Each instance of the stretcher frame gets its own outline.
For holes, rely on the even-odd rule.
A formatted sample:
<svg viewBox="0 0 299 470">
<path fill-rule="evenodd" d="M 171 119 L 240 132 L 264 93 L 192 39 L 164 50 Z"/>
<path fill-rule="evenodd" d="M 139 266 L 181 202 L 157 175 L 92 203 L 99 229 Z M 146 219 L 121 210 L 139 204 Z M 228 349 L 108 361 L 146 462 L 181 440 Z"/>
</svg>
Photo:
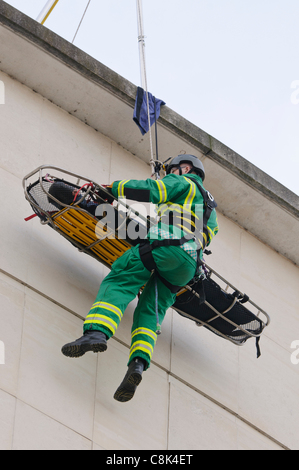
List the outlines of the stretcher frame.
<svg viewBox="0 0 299 470">
<path fill-rule="evenodd" d="M 221 281 L 225 284 L 224 292 L 228 293 L 230 288 L 235 294 L 235 296 L 230 306 L 224 312 L 219 312 L 215 307 L 205 300 L 204 302 L 215 314 L 215 316 L 211 318 L 206 322 L 197 318 L 196 319 L 189 314 L 176 307 L 173 308 L 181 315 L 195 322 L 198 327 L 202 327 L 203 326 L 207 328 L 211 331 L 238 346 L 244 345 L 245 341 L 241 343 L 227 336 L 213 327 L 210 323 L 218 318 L 221 318 L 235 327 L 243 333 L 252 338 L 259 338 L 261 335 L 265 327 L 269 326 L 271 319 L 267 312 L 253 302 L 250 298 L 246 299 L 249 304 L 256 309 L 256 316 L 260 319 L 261 314 L 266 318 L 262 320 L 263 326 L 261 334 L 255 334 L 245 329 L 226 317 L 225 316 L 234 306 L 240 300 L 247 298 L 247 295 L 243 293 L 226 280 L 206 263 L 204 265 L 208 272 L 208 277 L 211 279 L 216 276 L 218 283 Z M 192 289 L 192 286 L 186 285 L 182 290 L 178 292 L 178 296 L 187 290 L 200 299 L 200 295 Z"/>
<path fill-rule="evenodd" d="M 106 203 L 105 195 L 111 199 L 111 194 L 101 185 L 88 178 L 55 166 L 47 165 L 42 165 L 25 176 L 22 181 L 25 197 L 39 217 L 42 225 L 48 225 L 83 252 L 103 263 L 106 267 L 110 268 L 115 260 L 133 246 L 130 241 L 118 238 L 116 233 L 108 227 L 101 228 L 101 224 L 97 218 L 84 209 L 79 207 L 80 203 L 92 193 L 100 203 Z M 179 314 L 195 322 L 197 326 L 203 326 L 219 336 L 238 346 L 242 346 L 248 338 L 259 338 L 264 330 L 270 323 L 270 317 L 267 312 L 254 303 L 248 296 L 232 285 L 205 262 L 203 266 L 208 278 L 216 277 L 218 283 L 223 283 L 222 291 L 228 293 L 231 289 L 235 295 L 231 305 L 225 311 L 220 312 L 205 300 L 204 302 L 216 315 L 207 321 L 202 321 L 177 308 L 173 307 Z M 45 187 L 45 180 L 58 177 L 50 174 L 52 170 L 66 176 L 68 180 L 60 179 L 79 188 L 82 182 L 88 185 L 88 189 L 79 201 L 71 205 L 64 204 L 48 193 Z M 262 330 L 259 334 L 255 334 L 245 329 L 225 316 L 240 299 L 249 303 L 256 311 L 255 315 L 261 322 Z M 123 225 L 134 219 L 148 228 L 150 223 L 148 218 L 133 209 L 121 199 L 113 198 L 113 206 L 116 211 L 124 210 L 122 225 L 117 227 L 117 233 Z M 47 197 L 60 204 L 63 208 L 52 213 L 43 209 L 30 194 L 30 190 L 37 182 Z M 246 335 L 247 339 L 241 343 L 215 329 L 210 323 L 218 317 L 226 321 Z M 200 295 L 192 287 L 191 282 L 178 292 L 177 297 L 188 291 L 200 299 Z M 30 179 L 38 177 L 38 181 L 30 183 Z M 76 184 L 69 181 L 70 177 L 76 179 Z"/>
</svg>

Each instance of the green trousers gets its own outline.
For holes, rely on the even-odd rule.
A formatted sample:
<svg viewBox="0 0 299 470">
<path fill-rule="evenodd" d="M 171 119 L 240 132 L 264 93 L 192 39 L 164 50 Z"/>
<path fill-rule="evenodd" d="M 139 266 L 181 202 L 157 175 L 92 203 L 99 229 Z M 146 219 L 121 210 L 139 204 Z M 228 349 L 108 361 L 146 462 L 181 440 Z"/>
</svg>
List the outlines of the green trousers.
<svg viewBox="0 0 299 470">
<path fill-rule="evenodd" d="M 130 356 L 128 366 L 134 358 L 139 357 L 145 360 L 148 368 L 150 364 L 157 338 L 157 324 L 162 325 L 167 309 L 174 304 L 176 296 L 163 283 L 157 276 L 151 274 L 144 266 L 140 258 L 138 246 L 129 250 L 114 263 L 109 274 L 102 282 L 96 299 L 84 323 L 84 332 L 88 330 L 98 330 L 104 333 L 110 338 L 114 335 L 128 305 L 138 294 L 141 288 L 145 286 L 135 310 L 132 329 Z M 152 252 L 160 274 L 169 282 L 175 285 L 182 286 L 186 285 L 195 275 L 196 263 L 186 252 L 179 247 L 159 247 Z M 157 317 L 157 305 L 158 307 L 158 320 Z"/>
</svg>

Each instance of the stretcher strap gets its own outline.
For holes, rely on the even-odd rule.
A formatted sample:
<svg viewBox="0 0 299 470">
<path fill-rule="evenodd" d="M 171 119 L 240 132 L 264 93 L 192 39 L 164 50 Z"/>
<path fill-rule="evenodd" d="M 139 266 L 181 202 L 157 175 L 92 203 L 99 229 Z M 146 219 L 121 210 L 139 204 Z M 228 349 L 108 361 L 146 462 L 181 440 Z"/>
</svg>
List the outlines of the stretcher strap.
<svg viewBox="0 0 299 470">
<path fill-rule="evenodd" d="M 37 214 L 34 214 L 24 219 L 26 222 L 30 221 L 31 220 L 36 217 L 37 217 Z"/>
</svg>

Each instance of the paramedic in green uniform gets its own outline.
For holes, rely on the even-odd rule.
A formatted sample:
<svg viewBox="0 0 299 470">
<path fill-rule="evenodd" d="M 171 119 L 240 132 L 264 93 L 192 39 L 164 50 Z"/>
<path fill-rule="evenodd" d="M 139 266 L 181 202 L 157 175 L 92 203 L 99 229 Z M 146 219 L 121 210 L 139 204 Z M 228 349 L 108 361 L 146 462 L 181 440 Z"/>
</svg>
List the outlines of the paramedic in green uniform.
<svg viewBox="0 0 299 470">
<path fill-rule="evenodd" d="M 210 210 L 208 220 L 203 228 L 204 198 L 198 186 L 202 188 L 205 176 L 204 167 L 199 159 L 191 155 L 180 155 L 171 160 L 167 168 L 167 175 L 161 180 L 131 180 L 114 182 L 110 190 L 116 198 L 125 197 L 132 200 L 154 203 L 158 207 L 159 223 L 151 227 L 147 236 L 149 246 L 158 240 L 171 240 L 168 246 L 155 247 L 151 252 L 152 260 L 158 274 L 154 273 L 141 256 L 141 247 L 144 242 L 130 249 L 113 263 L 111 271 L 101 284 L 97 297 L 84 323 L 84 335 L 75 342 L 66 345 L 61 349 L 64 355 L 70 357 L 82 357 L 87 351 L 102 352 L 107 349 L 107 342 L 116 332 L 127 306 L 138 294 L 141 288 L 145 286 L 134 313 L 128 371 L 122 383 L 113 397 L 120 402 L 130 401 L 142 379 L 142 372 L 149 368 L 157 338 L 166 312 L 175 302 L 178 286 L 183 287 L 194 278 L 198 267 L 198 257 L 202 257 L 203 249 L 210 244 L 211 240 L 218 231 L 217 217 L 215 209 Z"/>
</svg>

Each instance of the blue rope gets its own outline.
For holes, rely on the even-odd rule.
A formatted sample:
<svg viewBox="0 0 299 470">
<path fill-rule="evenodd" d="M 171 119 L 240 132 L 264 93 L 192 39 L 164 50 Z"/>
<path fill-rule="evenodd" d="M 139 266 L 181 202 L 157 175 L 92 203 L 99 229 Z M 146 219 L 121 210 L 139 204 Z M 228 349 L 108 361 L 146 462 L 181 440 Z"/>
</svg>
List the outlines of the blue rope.
<svg viewBox="0 0 299 470">
<path fill-rule="evenodd" d="M 158 301 L 158 287 L 157 276 L 155 276 L 155 305 L 156 309 L 155 309 L 157 324 L 157 328 L 156 333 L 157 335 L 161 335 L 161 326 L 159 318 Z"/>
</svg>

